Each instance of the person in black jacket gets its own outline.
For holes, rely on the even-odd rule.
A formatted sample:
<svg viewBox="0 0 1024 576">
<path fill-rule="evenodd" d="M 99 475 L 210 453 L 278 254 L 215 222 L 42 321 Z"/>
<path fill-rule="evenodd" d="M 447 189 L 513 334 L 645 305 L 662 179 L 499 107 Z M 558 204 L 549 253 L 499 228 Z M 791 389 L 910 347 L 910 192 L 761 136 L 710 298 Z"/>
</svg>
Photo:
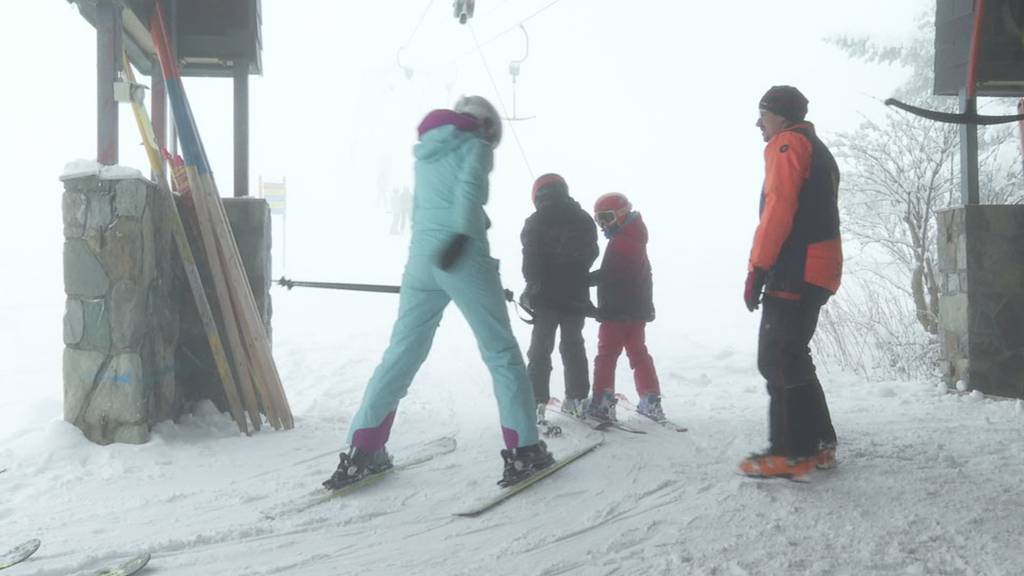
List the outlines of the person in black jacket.
<svg viewBox="0 0 1024 576">
<path fill-rule="evenodd" d="M 582 331 L 586 314 L 593 309 L 589 293 L 589 271 L 599 252 L 595 225 L 589 214 L 570 196 L 565 180 L 559 174 L 545 174 L 535 181 L 532 191 L 536 211 L 526 219 L 521 235 L 523 250 L 523 272 L 527 285 L 521 297 L 521 304 L 533 312 L 534 320 L 527 367 L 537 405 L 538 422 L 543 422 L 546 406 L 550 399 L 551 358 L 557 329 L 561 331 L 559 349 L 564 367 L 565 398 L 562 404 L 562 411 L 582 418 L 590 386 L 585 346 Z"/>
</svg>

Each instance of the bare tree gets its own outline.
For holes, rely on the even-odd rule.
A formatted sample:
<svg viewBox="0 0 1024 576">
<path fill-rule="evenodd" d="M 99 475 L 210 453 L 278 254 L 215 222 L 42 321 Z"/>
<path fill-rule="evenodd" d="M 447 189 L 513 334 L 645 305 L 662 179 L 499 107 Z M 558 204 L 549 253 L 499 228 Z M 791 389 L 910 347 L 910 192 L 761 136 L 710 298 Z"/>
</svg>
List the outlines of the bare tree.
<svg viewBox="0 0 1024 576">
<path fill-rule="evenodd" d="M 843 219 L 845 237 L 867 248 L 878 248 L 884 256 L 899 264 L 903 272 L 889 281 L 914 301 L 917 320 L 928 334 L 938 333 L 938 299 L 940 291 L 936 271 L 935 212 L 960 202 L 959 159 L 959 130 L 953 125 L 936 123 L 901 112 L 887 112 L 883 123 L 865 121 L 855 132 L 839 134 L 835 146 L 837 156 L 844 168 Z M 979 147 L 983 152 L 979 160 L 983 201 L 990 203 L 1005 203 L 1019 200 L 1019 181 L 1015 163 L 1007 162 L 1006 149 L 1013 138 L 1012 129 L 991 127 L 979 136 Z"/>
<path fill-rule="evenodd" d="M 844 172 L 840 197 L 844 238 L 849 254 L 846 295 L 823 320 L 828 338 L 818 344 L 830 356 L 847 366 L 859 354 L 863 365 L 889 367 L 889 373 L 907 374 L 908 369 L 926 364 L 937 356 L 938 309 L 940 289 L 937 271 L 936 211 L 960 204 L 959 127 L 937 123 L 891 109 L 877 121 L 865 120 L 855 131 L 833 135 L 834 150 Z M 839 37 L 831 42 L 853 58 L 863 61 L 907 68 L 908 78 L 893 95 L 901 100 L 932 109 L 955 111 L 956 99 L 932 96 L 933 58 L 933 18 L 923 16 L 916 37 L 901 45 L 880 45 L 866 38 Z M 1018 203 L 1021 198 L 1020 162 L 1012 126 L 1001 126 L 979 129 L 979 176 L 982 203 Z M 993 100 L 985 108 L 1004 109 L 990 113 L 1008 112 L 1013 103 Z M 906 328 L 918 324 L 920 339 L 916 343 Z M 907 354 L 909 358 L 895 359 L 893 354 Z M 864 346 L 874 347 L 869 355 Z"/>
</svg>

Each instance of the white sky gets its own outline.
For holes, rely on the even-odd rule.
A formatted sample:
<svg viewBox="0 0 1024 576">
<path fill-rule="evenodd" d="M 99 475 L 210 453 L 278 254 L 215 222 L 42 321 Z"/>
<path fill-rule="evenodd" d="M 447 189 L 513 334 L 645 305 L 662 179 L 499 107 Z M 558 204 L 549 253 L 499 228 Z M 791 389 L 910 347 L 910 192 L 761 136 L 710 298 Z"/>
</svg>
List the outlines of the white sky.
<svg viewBox="0 0 1024 576">
<path fill-rule="evenodd" d="M 658 322 L 692 324 L 694 336 L 753 341 L 755 317 L 743 310 L 740 295 L 762 173 L 760 134 L 754 126 L 757 99 L 772 84 L 795 84 L 810 98 L 810 118 L 825 133 L 852 129 L 863 115 L 875 115 L 903 72 L 851 62 L 821 38 L 836 33 L 867 34 L 887 41 L 908 36 L 918 15 L 934 6 L 928 0 L 816 0 L 708 2 L 562 0 L 526 22 L 531 48 L 518 79 L 518 113 L 537 117 L 514 125 L 533 174 L 528 170 L 508 124 L 492 177 L 491 242 L 508 287 L 520 289 L 518 233 L 531 208 L 528 193 L 533 177 L 552 170 L 563 174 L 584 208 L 605 191 L 625 192 L 650 226 Z M 259 177 L 289 179 L 288 272 L 295 278 L 398 283 L 403 262 L 375 259 L 366 246 L 387 239 L 388 217 L 377 203 L 378 181 L 396 186 L 407 179 L 416 124 L 429 109 L 450 106 L 459 94 L 479 93 L 511 108 L 510 61 L 523 55 L 524 38 L 514 24 L 550 3 L 546 0 L 478 0 L 472 27 L 481 43 L 512 29 L 485 45 L 483 54 L 500 93 L 496 94 L 468 28 L 453 20 L 449 1 L 435 1 L 401 57 L 415 72 L 406 80 L 395 59 L 425 10 L 426 1 L 356 2 L 263 0 L 264 76 L 251 79 L 251 185 L 254 192 Z M 0 47 L 7 79 L 0 94 L 6 123 L 0 142 L 7 202 L 0 238 L 6 274 L 0 288 L 0 323 L 22 347 L 52 347 L 59 366 L 62 283 L 61 169 L 70 160 L 95 157 L 95 31 L 65 0 L 20 2 L 16 16 L 0 20 Z M 222 192 L 233 190 L 230 80 L 192 80 L 185 84 Z M 129 109 L 121 112 L 121 163 L 145 170 L 146 163 Z M 17 366 L 18 358 L 3 358 L 0 365 Z"/>
</svg>

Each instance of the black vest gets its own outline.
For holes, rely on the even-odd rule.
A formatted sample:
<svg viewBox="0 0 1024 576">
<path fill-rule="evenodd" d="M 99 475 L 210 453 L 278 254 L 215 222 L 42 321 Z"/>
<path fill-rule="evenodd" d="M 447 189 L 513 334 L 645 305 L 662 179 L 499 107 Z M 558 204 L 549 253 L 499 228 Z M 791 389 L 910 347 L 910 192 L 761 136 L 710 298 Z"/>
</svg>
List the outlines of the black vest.
<svg viewBox="0 0 1024 576">
<path fill-rule="evenodd" d="M 840 176 L 838 165 L 828 148 L 809 128 L 795 127 L 787 130 L 803 135 L 812 145 L 811 165 L 808 176 L 799 192 L 797 209 L 790 234 L 782 246 L 776 262 L 769 272 L 767 284 L 767 291 L 780 291 L 800 293 L 803 289 L 807 247 L 812 244 L 838 238 L 840 234 L 838 195 Z M 764 191 L 762 187 L 760 213 L 764 208 Z"/>
</svg>

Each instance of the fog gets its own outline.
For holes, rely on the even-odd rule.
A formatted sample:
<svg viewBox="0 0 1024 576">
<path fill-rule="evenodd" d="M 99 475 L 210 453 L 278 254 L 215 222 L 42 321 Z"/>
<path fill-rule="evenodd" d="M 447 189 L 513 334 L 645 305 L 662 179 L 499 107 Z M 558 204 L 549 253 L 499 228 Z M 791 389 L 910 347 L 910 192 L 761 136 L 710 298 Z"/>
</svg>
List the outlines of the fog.
<svg viewBox="0 0 1024 576">
<path fill-rule="evenodd" d="M 742 307 L 741 292 L 763 170 L 761 137 L 755 126 L 758 99 L 771 84 L 796 84 L 810 99 L 809 116 L 824 137 L 882 113 L 881 103 L 907 71 L 854 62 L 823 39 L 836 34 L 868 35 L 888 42 L 909 36 L 918 16 L 934 6 L 922 0 L 682 2 L 665 0 L 636 3 L 571 0 L 478 0 L 475 18 L 461 26 L 452 16 L 449 2 L 360 2 L 263 0 L 263 76 L 251 78 L 251 191 L 255 195 L 259 178 L 288 180 L 287 247 L 280 218 L 275 217 L 275 272 L 299 279 L 398 283 L 404 261 L 372 247 L 408 241 L 389 234 L 390 217 L 379 195 L 409 182 L 416 124 L 429 109 L 451 106 L 460 94 L 482 94 L 510 115 L 513 98 L 509 62 L 523 57 L 527 32 L 530 49 L 516 82 L 516 112 L 533 119 L 507 123 L 491 180 L 490 239 L 507 287 L 520 290 L 519 230 L 532 209 L 529 193 L 533 178 L 548 171 L 561 173 L 584 208 L 605 191 L 626 193 L 650 228 L 658 319 L 651 328 L 652 339 L 668 333 L 725 343 L 742 351 L 753 348 L 756 318 Z M 0 237 L 6 273 L 0 291 L 0 401 L 25 387 L 59 391 L 63 286 L 60 170 L 70 160 L 95 157 L 95 31 L 67 1 L 22 2 L 0 25 L 0 46 L 7 80 L 1 94 L 6 121 L 0 142 L 6 206 Z M 186 79 L 186 87 L 223 196 L 232 192 L 231 81 Z M 121 108 L 121 164 L 148 170 L 129 109 Z M 391 323 L 393 318 L 375 316 L 344 321 Z M 52 349 L 53 364 L 37 365 Z"/>
</svg>

